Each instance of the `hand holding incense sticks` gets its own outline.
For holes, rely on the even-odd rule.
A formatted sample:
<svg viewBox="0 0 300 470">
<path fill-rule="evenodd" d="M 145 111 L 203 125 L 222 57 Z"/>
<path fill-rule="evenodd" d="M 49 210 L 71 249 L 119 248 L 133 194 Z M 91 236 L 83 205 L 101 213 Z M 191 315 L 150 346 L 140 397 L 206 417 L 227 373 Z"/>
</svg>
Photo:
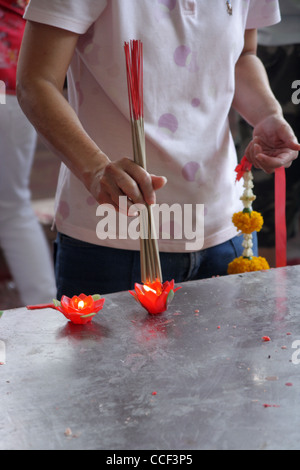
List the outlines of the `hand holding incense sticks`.
<svg viewBox="0 0 300 470">
<path fill-rule="evenodd" d="M 144 121 L 143 88 L 143 45 L 141 41 L 134 40 L 129 43 L 125 43 L 124 47 L 126 60 L 127 79 L 130 113 L 134 161 L 147 171 L 145 144 Z M 141 214 L 141 228 L 143 235 L 140 240 L 141 268 L 141 279 L 144 284 L 158 281 L 162 282 L 162 277 L 158 247 L 152 210 L 151 206 L 146 203 L 145 210 Z"/>
</svg>

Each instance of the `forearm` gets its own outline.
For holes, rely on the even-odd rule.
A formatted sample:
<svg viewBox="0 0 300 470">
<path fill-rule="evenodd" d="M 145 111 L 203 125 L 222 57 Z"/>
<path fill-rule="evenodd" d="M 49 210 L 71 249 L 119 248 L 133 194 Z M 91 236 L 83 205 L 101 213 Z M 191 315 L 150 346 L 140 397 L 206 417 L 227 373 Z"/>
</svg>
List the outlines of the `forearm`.
<svg viewBox="0 0 300 470">
<path fill-rule="evenodd" d="M 284 118 L 281 106 L 274 96 L 270 87 L 266 72 L 262 63 L 253 52 L 243 54 L 238 62 L 236 69 L 236 91 L 233 103 L 234 108 L 240 113 L 249 124 L 253 126 L 253 139 L 245 150 L 245 154 L 247 158 L 255 167 L 263 170 L 267 173 L 273 173 L 277 168 L 282 167 L 288 168 L 297 157 L 300 146 L 292 130 Z"/>
<path fill-rule="evenodd" d="M 41 78 L 34 79 L 31 77 L 29 87 L 24 79 L 17 86 L 19 103 L 24 112 L 35 127 L 39 133 L 53 150 L 76 176 L 88 187 L 96 173 L 102 171 L 109 161 L 108 157 L 103 153 L 92 139 L 88 135 L 83 128 L 76 114 L 58 88 L 53 83 Z"/>
<path fill-rule="evenodd" d="M 143 204 L 146 200 L 147 204 L 155 204 L 155 191 L 161 188 L 166 182 L 164 178 L 150 175 L 143 169 L 134 163 L 131 159 L 125 158 L 113 163 L 99 148 L 86 132 L 82 126 L 76 114 L 57 87 L 53 83 L 43 79 L 36 79 L 33 83 L 31 80 L 27 89 L 26 80 L 22 80 L 22 85 L 18 85 L 18 96 L 22 109 L 42 137 L 46 140 L 48 144 L 67 166 L 81 181 L 98 202 L 112 204 L 118 211 L 119 195 L 126 195 L 128 199 L 128 206 L 139 203 Z"/>
<path fill-rule="evenodd" d="M 124 156 L 120 159 L 112 162 L 100 149 L 84 129 L 78 117 L 63 95 L 63 87 L 66 74 L 76 50 L 79 35 L 70 31 L 38 23 L 27 21 L 18 63 L 17 84 L 17 91 L 20 104 L 24 112 L 37 130 L 60 157 L 68 167 L 83 183 L 88 190 L 100 204 L 112 204 L 118 211 L 119 205 L 119 197 L 124 195 L 128 197 L 128 205 L 146 202 L 152 205 L 155 201 L 155 191 L 161 188 L 166 182 L 165 178 L 151 175 L 131 159 Z"/>
<path fill-rule="evenodd" d="M 282 116 L 281 106 L 276 99 L 270 87 L 267 75 L 264 67 L 261 61 L 255 54 L 249 53 L 241 56 L 236 66 L 236 89 L 233 104 L 234 109 L 253 127 L 266 118 L 272 115 L 278 115 Z"/>
</svg>

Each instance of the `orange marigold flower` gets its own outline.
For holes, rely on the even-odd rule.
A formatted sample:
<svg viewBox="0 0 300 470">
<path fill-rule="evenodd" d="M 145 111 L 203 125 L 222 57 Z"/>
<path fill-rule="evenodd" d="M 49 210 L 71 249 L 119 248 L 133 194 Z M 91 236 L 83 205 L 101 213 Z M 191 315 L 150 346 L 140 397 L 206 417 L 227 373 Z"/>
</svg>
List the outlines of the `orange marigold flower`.
<svg viewBox="0 0 300 470">
<path fill-rule="evenodd" d="M 255 211 L 249 212 L 240 212 L 233 214 L 232 221 L 238 230 L 245 234 L 250 234 L 254 232 L 254 231 L 259 232 L 262 227 L 264 222 L 263 218 L 261 214 Z"/>
<path fill-rule="evenodd" d="M 254 257 L 250 259 L 249 259 L 242 256 L 240 257 L 235 259 L 229 264 L 228 269 L 228 274 L 236 274 L 270 269 L 270 267 L 266 259 L 262 257 Z"/>
</svg>

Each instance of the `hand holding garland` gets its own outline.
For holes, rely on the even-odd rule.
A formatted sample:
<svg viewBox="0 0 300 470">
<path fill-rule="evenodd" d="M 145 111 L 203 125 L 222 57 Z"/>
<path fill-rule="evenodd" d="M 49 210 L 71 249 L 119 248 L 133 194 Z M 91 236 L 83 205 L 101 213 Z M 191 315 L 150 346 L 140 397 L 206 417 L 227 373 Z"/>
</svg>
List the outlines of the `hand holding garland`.
<svg viewBox="0 0 300 470">
<path fill-rule="evenodd" d="M 279 167 L 288 168 L 297 157 L 300 150 L 300 145 L 295 136 L 294 132 L 284 118 L 280 104 L 276 99 L 271 89 L 265 68 L 256 54 L 257 46 L 257 32 L 254 28 L 253 30 L 247 30 L 245 34 L 245 44 L 244 49 L 236 65 L 235 75 L 236 83 L 235 93 L 233 103 L 234 108 L 253 128 L 253 139 L 248 146 L 245 152 L 248 161 L 257 168 L 261 169 L 267 173 L 272 173 Z"/>
<path fill-rule="evenodd" d="M 267 116 L 254 127 L 253 134 L 253 139 L 248 146 L 245 152 L 247 159 L 257 168 L 261 169 L 269 174 L 274 173 L 276 169 L 282 167 L 289 168 L 297 157 L 300 150 L 300 144 L 298 143 L 293 131 L 282 115 L 278 114 Z"/>
</svg>

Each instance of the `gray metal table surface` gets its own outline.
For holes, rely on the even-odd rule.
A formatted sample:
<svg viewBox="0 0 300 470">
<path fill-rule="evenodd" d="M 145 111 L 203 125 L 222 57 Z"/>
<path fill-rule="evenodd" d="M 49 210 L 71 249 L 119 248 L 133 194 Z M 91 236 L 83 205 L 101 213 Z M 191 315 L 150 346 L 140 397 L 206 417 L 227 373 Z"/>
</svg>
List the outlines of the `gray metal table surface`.
<svg viewBox="0 0 300 470">
<path fill-rule="evenodd" d="M 166 312 L 152 317 L 126 292 L 106 296 L 105 308 L 86 326 L 73 325 L 60 313 L 52 309 L 28 311 L 24 308 L 4 312 L 0 321 L 0 340 L 6 347 L 5 363 L 0 366 L 1 399 L 0 404 L 0 450 L 7 450 L 178 450 L 267 450 L 300 448 L 300 328 L 299 315 L 300 293 L 300 266 L 184 283 Z M 263 336 L 268 336 L 272 341 L 264 342 Z"/>
</svg>

